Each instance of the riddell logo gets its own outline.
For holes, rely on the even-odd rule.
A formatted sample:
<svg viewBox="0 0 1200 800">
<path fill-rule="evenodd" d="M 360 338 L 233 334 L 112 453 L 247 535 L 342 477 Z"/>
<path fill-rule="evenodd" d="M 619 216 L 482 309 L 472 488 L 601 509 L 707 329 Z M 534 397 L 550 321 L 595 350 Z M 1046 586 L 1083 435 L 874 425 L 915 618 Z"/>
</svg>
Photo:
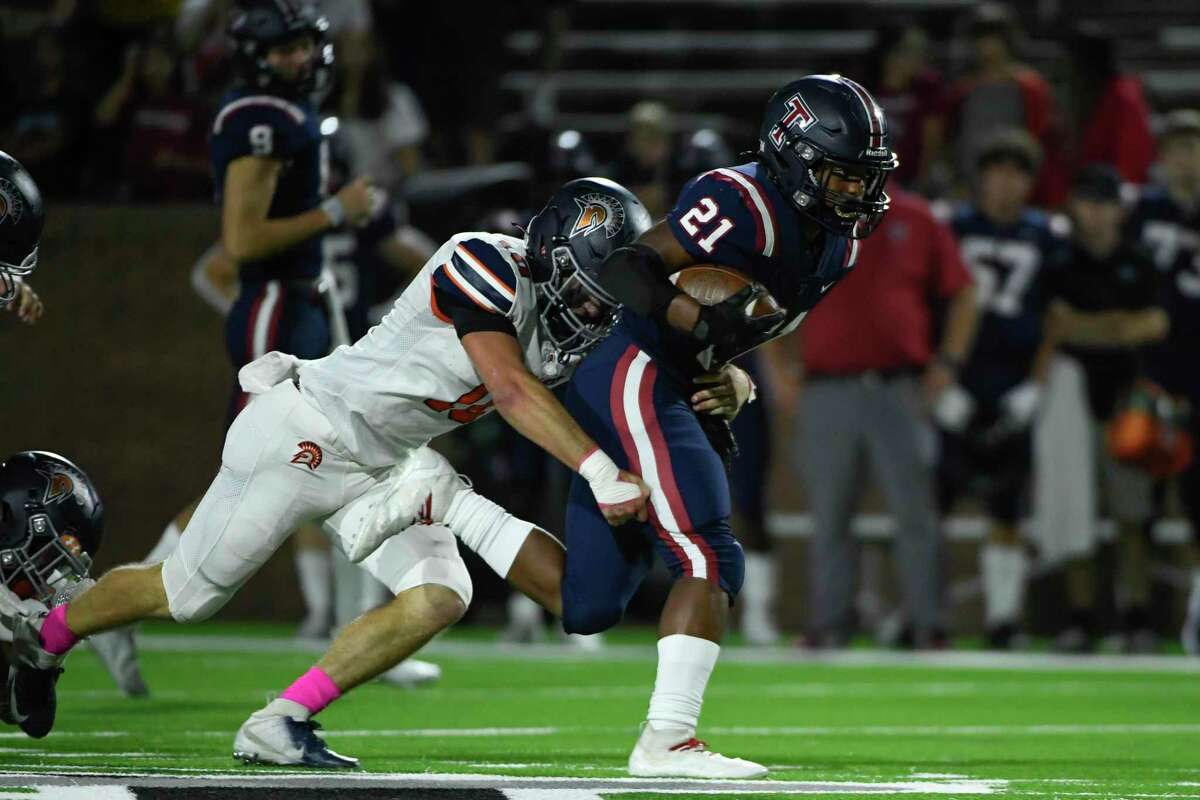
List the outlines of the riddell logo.
<svg viewBox="0 0 1200 800">
<path fill-rule="evenodd" d="M 291 463 L 305 466 L 311 471 L 315 471 L 321 463 L 323 459 L 323 453 L 321 447 L 312 441 L 303 441 L 298 444 L 299 451 L 291 458 Z"/>
</svg>

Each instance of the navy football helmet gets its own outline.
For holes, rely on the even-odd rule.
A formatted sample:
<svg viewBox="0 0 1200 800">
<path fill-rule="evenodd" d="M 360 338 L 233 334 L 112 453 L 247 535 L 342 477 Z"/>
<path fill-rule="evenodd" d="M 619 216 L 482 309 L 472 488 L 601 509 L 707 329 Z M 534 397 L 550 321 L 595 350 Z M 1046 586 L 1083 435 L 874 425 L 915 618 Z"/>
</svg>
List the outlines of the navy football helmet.
<svg viewBox="0 0 1200 800">
<path fill-rule="evenodd" d="M 526 231 L 526 259 L 531 265 L 544 340 L 553 348 L 560 363 L 574 364 L 608 334 L 616 320 L 619 303 L 599 285 L 598 272 L 601 265 L 614 250 L 630 244 L 652 226 L 650 215 L 639 199 L 628 189 L 608 179 L 592 177 L 567 182 L 531 221 Z"/>
<path fill-rule="evenodd" d="M 86 576 L 102 539 L 104 512 L 103 505 L 91 481 L 79 467 L 62 456 L 42 451 L 25 451 L 13 455 L 0 464 L 0 582 L 22 599 L 33 598 L 49 604 L 68 582 Z"/>
<path fill-rule="evenodd" d="M 44 210 L 41 194 L 34 180 L 19 162 L 4 152 L 0 152 L 0 307 L 16 295 L 17 279 L 24 279 L 36 268 L 38 261 L 38 247 L 44 223 Z"/>
<path fill-rule="evenodd" d="M 328 38 L 329 23 L 325 17 L 317 15 L 310 6 L 297 0 L 244 0 L 229 22 L 228 33 L 235 43 L 235 58 L 239 73 L 247 85 L 267 93 L 293 98 L 326 93 L 332 84 L 334 55 L 332 42 Z M 271 48 L 305 35 L 312 36 L 314 47 L 312 64 L 297 80 L 285 80 L 268 64 L 267 55 Z"/>
<path fill-rule="evenodd" d="M 774 183 L 798 210 L 834 234 L 865 239 L 878 225 L 891 202 L 884 189 L 888 174 L 898 166 L 898 159 L 890 148 L 885 113 L 867 90 L 854 81 L 839 75 L 811 75 L 792 82 L 775 92 L 768 102 L 760 130 L 758 156 Z M 862 196 L 854 196 L 830 190 L 829 181 L 834 176 L 862 179 Z"/>
</svg>

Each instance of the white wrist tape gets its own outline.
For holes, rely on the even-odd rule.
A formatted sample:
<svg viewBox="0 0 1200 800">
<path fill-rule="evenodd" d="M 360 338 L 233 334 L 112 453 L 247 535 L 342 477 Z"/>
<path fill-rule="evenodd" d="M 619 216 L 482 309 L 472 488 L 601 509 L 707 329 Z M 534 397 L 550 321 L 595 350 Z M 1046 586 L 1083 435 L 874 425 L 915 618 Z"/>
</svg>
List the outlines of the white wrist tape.
<svg viewBox="0 0 1200 800">
<path fill-rule="evenodd" d="M 587 482 L 599 506 L 617 505 L 638 499 L 642 493 L 636 484 L 620 479 L 618 467 L 604 452 L 597 448 L 590 453 L 579 465 L 578 472 Z"/>
<path fill-rule="evenodd" d="M 328 215 L 334 228 L 341 226 L 346 221 L 346 214 L 344 206 L 340 198 L 335 195 L 328 198 L 320 204 L 320 208 Z"/>
</svg>

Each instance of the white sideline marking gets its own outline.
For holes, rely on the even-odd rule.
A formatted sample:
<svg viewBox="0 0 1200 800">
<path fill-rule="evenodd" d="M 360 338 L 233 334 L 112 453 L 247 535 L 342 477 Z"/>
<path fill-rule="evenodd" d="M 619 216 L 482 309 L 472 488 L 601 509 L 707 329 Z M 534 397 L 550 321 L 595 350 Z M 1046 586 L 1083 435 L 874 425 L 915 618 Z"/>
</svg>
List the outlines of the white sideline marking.
<svg viewBox="0 0 1200 800">
<path fill-rule="evenodd" d="M 7 792 L 0 788 L 0 798 L 15 800 L 136 800 L 136 795 L 127 787 L 116 785 L 78 786 L 42 786 L 37 785 L 29 787 L 35 791 Z"/>
<path fill-rule="evenodd" d="M 1200 659 L 1181 655 L 1140 656 L 1136 655 L 1070 655 L 1039 653 L 1002 653 L 979 651 L 902 652 L 871 650 L 816 652 L 786 647 L 745 648 L 729 647 L 722 650 L 722 662 L 758 664 L 810 664 L 852 666 L 881 666 L 1029 671 L 1200 673 Z M 609 645 L 597 652 L 585 652 L 555 644 L 517 644 L 497 642 L 433 641 L 422 650 L 426 655 L 504 660 L 563 662 L 632 661 L 656 661 L 656 645 Z M 239 653 L 322 653 L 325 643 L 243 636 L 170 635 L 139 635 L 139 647 L 147 651 L 168 652 L 229 651 Z"/>
</svg>

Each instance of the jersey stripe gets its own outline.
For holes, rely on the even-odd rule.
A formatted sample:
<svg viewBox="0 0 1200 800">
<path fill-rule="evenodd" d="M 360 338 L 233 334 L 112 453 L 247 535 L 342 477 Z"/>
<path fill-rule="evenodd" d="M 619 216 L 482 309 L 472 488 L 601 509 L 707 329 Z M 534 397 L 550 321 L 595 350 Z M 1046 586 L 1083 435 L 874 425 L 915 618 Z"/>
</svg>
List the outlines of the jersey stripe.
<svg viewBox="0 0 1200 800">
<path fill-rule="evenodd" d="M 289 115 L 297 125 L 302 124 L 306 116 L 304 111 L 294 104 L 281 98 L 267 95 L 254 95 L 238 99 L 221 109 L 214 121 L 213 130 L 214 135 L 221 133 L 226 118 L 231 114 L 243 108 L 256 105 L 272 107 L 283 111 Z"/>
<path fill-rule="evenodd" d="M 445 323 L 452 323 L 452 319 L 442 311 L 437 302 L 437 296 L 436 294 L 437 284 L 432 274 L 430 277 L 430 299 L 431 311 L 436 318 Z"/>
<path fill-rule="evenodd" d="M 843 266 L 846 270 L 854 267 L 857 261 L 859 246 L 859 239 L 850 239 L 845 256 Z"/>
<path fill-rule="evenodd" d="M 849 86 L 856 95 L 862 104 L 870 126 L 870 147 L 875 148 L 882 147 L 882 138 L 885 132 L 883 112 L 867 91 L 855 81 L 842 77 L 843 82 Z"/>
<path fill-rule="evenodd" d="M 460 270 L 468 270 L 480 276 L 497 292 L 511 303 L 515 301 L 515 277 L 510 268 L 493 270 L 472 250 L 465 243 L 461 243 L 456 248 L 454 257 Z M 512 277 L 512 283 L 506 282 L 502 276 Z"/>
<path fill-rule="evenodd" d="M 452 260 L 445 263 L 440 269 L 459 291 L 463 295 L 482 308 L 492 313 L 501 314 L 505 313 L 482 292 L 456 270 Z"/>
<path fill-rule="evenodd" d="M 720 179 L 732 184 L 740 193 L 755 220 L 759 235 L 756 239 L 756 246 L 764 256 L 771 257 L 775 253 L 776 225 L 773 211 L 761 187 L 756 181 L 733 169 L 721 168 L 713 171 L 714 175 Z"/>
<path fill-rule="evenodd" d="M 515 295 L 507 295 L 496 289 L 486 275 L 482 274 L 466 259 L 456 252 L 452 256 L 449 263 L 459 277 L 469 284 L 478 292 L 485 297 L 505 315 L 512 309 L 515 299 Z"/>
</svg>

